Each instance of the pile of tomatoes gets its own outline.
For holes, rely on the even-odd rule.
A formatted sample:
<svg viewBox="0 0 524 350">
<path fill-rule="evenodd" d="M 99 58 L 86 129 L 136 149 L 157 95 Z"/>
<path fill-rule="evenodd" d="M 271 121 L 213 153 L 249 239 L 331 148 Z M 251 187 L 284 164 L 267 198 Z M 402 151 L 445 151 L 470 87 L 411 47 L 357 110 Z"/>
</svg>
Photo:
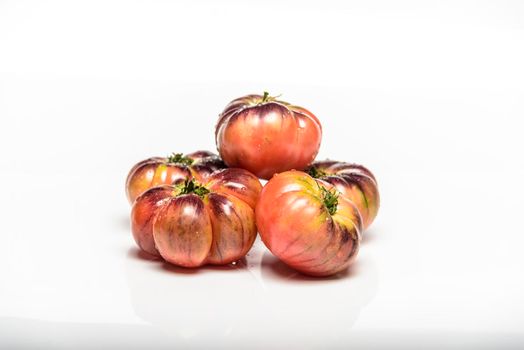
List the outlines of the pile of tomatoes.
<svg viewBox="0 0 524 350">
<path fill-rule="evenodd" d="M 136 164 L 129 173 L 126 183 L 127 198 L 132 205 L 131 226 L 134 239 L 142 251 L 161 257 L 170 263 L 185 267 L 196 267 L 208 264 L 230 264 L 244 257 L 253 245 L 258 231 L 266 247 L 286 264 L 303 273 L 316 276 L 325 276 L 335 274 L 347 268 L 355 259 L 360 246 L 362 231 L 370 225 L 377 215 L 380 199 L 376 179 L 370 171 L 361 165 L 334 161 L 314 161 L 321 143 L 322 127 L 317 117 L 304 108 L 281 101 L 265 92 L 263 95 L 248 95 L 231 101 L 220 115 L 215 130 L 216 145 L 220 156 L 207 151 L 150 158 Z M 259 178 L 270 180 L 262 187 Z"/>
</svg>

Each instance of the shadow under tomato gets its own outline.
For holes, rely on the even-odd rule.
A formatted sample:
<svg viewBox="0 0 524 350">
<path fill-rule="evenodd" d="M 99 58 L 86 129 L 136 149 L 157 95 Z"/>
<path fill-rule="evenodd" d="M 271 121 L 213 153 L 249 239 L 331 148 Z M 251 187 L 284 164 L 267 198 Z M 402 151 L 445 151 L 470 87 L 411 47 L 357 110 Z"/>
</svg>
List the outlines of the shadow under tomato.
<svg viewBox="0 0 524 350">
<path fill-rule="evenodd" d="M 155 264 L 155 268 L 165 272 L 186 275 L 191 275 L 213 271 L 233 271 L 246 270 L 248 265 L 246 259 L 243 258 L 233 263 L 225 265 L 205 265 L 200 267 L 190 268 L 183 267 L 174 265 L 164 260 L 160 257 L 145 252 L 135 247 L 129 248 L 128 257 L 149 262 Z"/>
<path fill-rule="evenodd" d="M 377 238 L 374 231 L 372 230 L 368 231 L 365 231 L 362 235 L 362 239 L 361 244 L 366 244 L 373 243 Z"/>
<path fill-rule="evenodd" d="M 370 229 L 363 232 L 362 237 L 361 245 L 366 245 L 374 242 L 378 239 L 379 239 L 380 234 L 379 230 L 373 227 L 373 228 Z"/>
<path fill-rule="evenodd" d="M 127 234 L 129 234 L 131 230 L 131 228 L 130 219 L 128 215 L 122 215 L 122 216 L 118 218 L 118 227 L 122 230 Z"/>
<path fill-rule="evenodd" d="M 229 272 L 247 269 L 247 264 L 245 258 L 230 264 L 224 265 L 206 265 L 198 267 L 192 268 L 188 268 L 174 265 L 167 262 L 163 261 L 161 268 L 165 271 L 172 273 L 193 275 L 192 274 L 204 273 L 212 271 L 227 271 Z"/>
<path fill-rule="evenodd" d="M 261 264 L 261 270 L 267 270 L 274 277 L 287 281 L 308 281 L 313 283 L 317 282 L 321 283 L 326 281 L 346 279 L 355 276 L 358 260 L 351 266 L 347 269 L 336 274 L 329 276 L 317 277 L 304 274 L 290 267 L 274 256 L 269 252 L 265 252 Z"/>
<path fill-rule="evenodd" d="M 133 247 L 129 249 L 128 254 L 129 257 L 137 259 L 147 261 L 160 262 L 164 261 L 159 257 L 155 256 L 135 247 Z"/>
</svg>

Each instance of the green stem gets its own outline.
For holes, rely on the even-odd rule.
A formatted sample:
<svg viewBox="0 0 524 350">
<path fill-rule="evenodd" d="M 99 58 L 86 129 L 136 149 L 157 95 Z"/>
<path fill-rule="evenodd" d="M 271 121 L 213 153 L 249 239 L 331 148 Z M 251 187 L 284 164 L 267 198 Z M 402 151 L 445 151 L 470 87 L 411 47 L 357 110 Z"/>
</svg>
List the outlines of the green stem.
<svg viewBox="0 0 524 350">
<path fill-rule="evenodd" d="M 334 215 L 337 211 L 338 203 L 338 198 L 339 194 L 337 190 L 333 188 L 332 190 L 328 190 L 323 187 L 321 187 L 323 202 L 326 208 L 327 208 L 330 215 Z"/>
<path fill-rule="evenodd" d="M 316 178 L 321 178 L 327 175 L 327 173 L 323 171 L 316 167 L 312 166 L 313 167 L 309 168 L 307 172 L 311 177 Z"/>
<path fill-rule="evenodd" d="M 171 155 L 167 157 L 167 161 L 168 163 L 179 164 L 190 165 L 193 163 L 193 159 L 183 156 L 183 154 L 181 153 L 172 153 Z"/>
<path fill-rule="evenodd" d="M 269 93 L 266 91 L 265 90 L 263 94 L 262 103 L 263 103 L 267 102 L 269 99 Z"/>
<path fill-rule="evenodd" d="M 184 183 L 180 188 L 180 192 L 176 195 L 179 196 L 193 193 L 195 194 L 202 198 L 210 192 L 208 189 L 203 186 L 199 184 L 193 179 L 189 179 L 184 182 Z"/>
</svg>

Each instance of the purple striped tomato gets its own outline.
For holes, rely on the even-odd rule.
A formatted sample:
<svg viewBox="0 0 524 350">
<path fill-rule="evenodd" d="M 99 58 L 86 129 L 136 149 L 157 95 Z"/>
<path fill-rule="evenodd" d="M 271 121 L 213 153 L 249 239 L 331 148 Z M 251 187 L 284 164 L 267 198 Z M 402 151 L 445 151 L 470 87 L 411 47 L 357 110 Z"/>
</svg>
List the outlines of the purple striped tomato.
<svg viewBox="0 0 524 350">
<path fill-rule="evenodd" d="M 215 171 L 226 167 L 220 158 L 214 153 L 207 151 L 198 151 L 185 155 L 178 153 L 174 153 L 170 156 L 166 157 L 153 157 L 142 161 L 136 164 L 130 171 L 127 177 L 126 184 L 126 192 L 128 200 L 131 205 L 137 197 L 149 188 L 164 184 L 175 184 L 190 179 L 194 178 L 201 181 Z"/>
<path fill-rule="evenodd" d="M 138 197 L 133 204 L 131 215 L 131 226 L 134 239 L 141 249 L 151 254 L 163 257 L 167 262 L 184 267 L 195 267 L 207 264 L 227 264 L 242 258 L 251 248 L 257 233 L 254 210 L 262 186 L 256 176 L 243 169 L 230 168 L 214 172 L 201 184 L 193 178 L 176 185 L 163 185 L 151 188 Z"/>
<path fill-rule="evenodd" d="M 361 241 L 362 223 L 357 207 L 328 183 L 314 178 L 303 172 L 297 171 L 288 171 L 276 175 L 265 185 L 260 195 L 256 208 L 256 222 L 261 238 L 271 252 L 288 265 L 305 274 L 320 276 L 332 275 L 345 269 L 353 262 L 357 255 Z"/>
<path fill-rule="evenodd" d="M 268 179 L 276 173 L 293 169 L 302 170 L 312 163 L 319 149 L 322 135 L 322 127 L 317 117 L 304 108 L 295 106 L 264 93 L 264 95 L 249 95 L 236 99 L 229 103 L 219 117 L 215 132 L 216 144 L 221 157 L 228 166 L 244 168 L 261 178 Z"/>
</svg>

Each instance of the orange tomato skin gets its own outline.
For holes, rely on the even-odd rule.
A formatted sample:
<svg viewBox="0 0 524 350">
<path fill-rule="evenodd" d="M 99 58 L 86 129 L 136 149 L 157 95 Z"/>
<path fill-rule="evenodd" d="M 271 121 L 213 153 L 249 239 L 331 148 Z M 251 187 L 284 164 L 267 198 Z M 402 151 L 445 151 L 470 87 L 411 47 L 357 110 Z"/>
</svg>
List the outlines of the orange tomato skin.
<svg viewBox="0 0 524 350">
<path fill-rule="evenodd" d="M 318 119 L 310 112 L 304 108 L 271 98 L 264 100 L 264 96 L 256 95 L 249 95 L 234 100 L 228 104 L 220 116 L 216 126 L 215 133 L 217 148 L 224 162 L 230 167 L 237 167 L 246 169 L 263 179 L 268 179 L 276 173 L 293 169 L 302 170 L 312 163 L 319 150 L 322 134 L 322 128 Z"/>
<path fill-rule="evenodd" d="M 288 171 L 276 175 L 265 185 L 260 195 L 256 208 L 256 222 L 261 238 L 271 252 L 288 265 L 305 274 L 316 276 L 327 276 L 335 274 L 347 268 L 356 259 L 361 239 L 362 223 L 360 215 L 355 205 L 343 196 L 339 196 L 336 211 L 332 215 L 324 204 L 322 188 L 332 191 L 332 186 L 321 180 L 315 180 L 306 173 L 298 171 Z"/>
<path fill-rule="evenodd" d="M 184 267 L 196 267 L 208 264 L 221 265 L 231 263 L 245 256 L 253 244 L 257 233 L 254 210 L 262 187 L 257 177 L 245 170 L 232 168 L 218 171 L 209 176 L 201 186 L 205 192 L 183 192 L 184 184 L 174 185 L 163 185 L 152 188 L 137 197 L 132 208 L 131 217 L 133 237 L 140 248 L 147 252 L 161 257 L 172 264 Z"/>
<path fill-rule="evenodd" d="M 172 162 L 166 157 L 153 157 L 142 161 L 133 166 L 128 175 L 126 181 L 126 194 L 129 202 L 131 205 L 138 196 L 150 188 L 165 184 L 175 184 L 195 177 L 198 181 L 202 181 L 215 171 L 226 167 L 220 158 L 212 152 L 204 151 L 198 151 L 183 156 L 192 161 L 190 165 L 182 163 Z"/>
<path fill-rule="evenodd" d="M 380 196 L 377 181 L 374 175 L 368 169 L 361 165 L 350 163 L 327 160 L 322 161 L 316 161 L 310 165 L 306 171 L 310 174 L 316 174 L 317 177 L 331 184 L 343 195 L 354 203 L 357 207 L 362 217 L 364 230 L 369 227 L 377 216 L 380 205 Z"/>
</svg>

